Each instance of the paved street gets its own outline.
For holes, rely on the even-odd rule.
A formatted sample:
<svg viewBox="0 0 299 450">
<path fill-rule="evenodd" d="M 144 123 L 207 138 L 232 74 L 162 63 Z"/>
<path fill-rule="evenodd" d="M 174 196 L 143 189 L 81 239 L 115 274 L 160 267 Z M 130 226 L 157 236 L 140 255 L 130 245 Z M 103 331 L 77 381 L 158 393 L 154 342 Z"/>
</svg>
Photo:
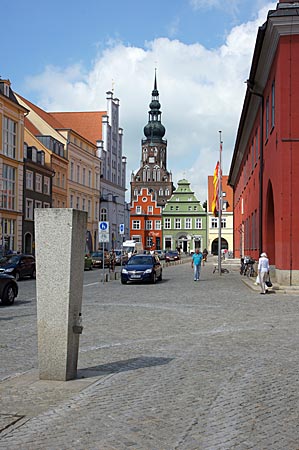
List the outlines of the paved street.
<svg viewBox="0 0 299 450">
<path fill-rule="evenodd" d="M 35 280 L 20 281 L 20 296 L 13 307 L 0 307 L 1 340 L 0 346 L 0 449 L 11 450 L 74 450 L 227 450 L 299 450 L 299 357 L 298 296 L 276 293 L 263 296 L 245 285 L 237 270 L 221 276 L 212 273 L 213 266 L 211 260 L 202 270 L 201 282 L 194 282 L 190 263 L 164 268 L 163 281 L 154 285 L 121 285 L 119 281 L 99 283 L 100 270 L 84 273 L 83 323 L 84 330 L 80 340 L 79 371 L 77 380 L 66 382 L 39 381 L 37 369 L 36 314 Z"/>
</svg>

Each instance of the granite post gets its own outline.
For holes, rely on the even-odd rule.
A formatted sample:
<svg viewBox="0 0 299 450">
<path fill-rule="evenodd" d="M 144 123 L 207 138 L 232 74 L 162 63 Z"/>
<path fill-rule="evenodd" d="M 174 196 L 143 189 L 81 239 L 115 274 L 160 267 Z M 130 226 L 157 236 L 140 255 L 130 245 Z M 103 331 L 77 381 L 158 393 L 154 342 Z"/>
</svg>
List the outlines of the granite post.
<svg viewBox="0 0 299 450">
<path fill-rule="evenodd" d="M 79 338 L 82 327 L 80 322 L 83 286 L 85 240 L 86 233 L 87 212 L 71 209 L 35 209 L 35 245 L 36 267 L 37 310 L 39 379 L 47 380 L 56 380 L 65 381 L 76 378 L 79 347 Z"/>
</svg>

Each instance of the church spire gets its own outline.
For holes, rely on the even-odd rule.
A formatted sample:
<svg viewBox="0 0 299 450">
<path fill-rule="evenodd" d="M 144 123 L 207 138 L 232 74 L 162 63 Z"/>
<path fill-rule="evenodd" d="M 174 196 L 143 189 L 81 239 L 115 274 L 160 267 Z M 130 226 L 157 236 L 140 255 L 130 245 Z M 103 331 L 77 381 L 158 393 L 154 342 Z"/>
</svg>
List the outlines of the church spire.
<svg viewBox="0 0 299 450">
<path fill-rule="evenodd" d="M 157 81 L 156 70 L 155 68 L 154 87 L 152 94 L 152 99 L 150 105 L 149 103 L 150 110 L 148 113 L 148 124 L 144 128 L 144 133 L 147 139 L 153 142 L 161 142 L 163 137 L 165 134 L 165 128 L 161 122 L 161 114 L 162 114 L 160 110 L 161 106 L 159 100 L 159 92 L 157 88 Z"/>
</svg>

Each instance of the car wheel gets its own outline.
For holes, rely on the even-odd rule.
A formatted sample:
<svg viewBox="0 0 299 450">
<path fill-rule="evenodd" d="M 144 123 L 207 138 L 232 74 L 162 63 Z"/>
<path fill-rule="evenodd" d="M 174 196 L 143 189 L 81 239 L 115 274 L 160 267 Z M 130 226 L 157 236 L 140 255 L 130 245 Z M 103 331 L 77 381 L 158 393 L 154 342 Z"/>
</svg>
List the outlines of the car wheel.
<svg viewBox="0 0 299 450">
<path fill-rule="evenodd" d="M 2 299 L 2 303 L 6 305 L 11 305 L 14 303 L 15 297 L 15 293 L 14 289 L 12 285 L 8 285 L 4 290 Z"/>
<path fill-rule="evenodd" d="M 156 273 L 154 272 L 152 276 L 152 283 L 155 284 L 157 280 Z"/>
<path fill-rule="evenodd" d="M 121 284 L 127 284 L 127 280 L 121 279 Z"/>
<path fill-rule="evenodd" d="M 31 278 L 34 279 L 36 278 L 36 270 L 34 270 L 31 275 Z"/>
<path fill-rule="evenodd" d="M 162 281 L 162 269 L 159 277 L 158 280 L 161 281 Z"/>
<path fill-rule="evenodd" d="M 20 279 L 20 275 L 18 271 L 17 273 L 16 271 L 15 276 L 16 281 L 19 281 Z"/>
</svg>

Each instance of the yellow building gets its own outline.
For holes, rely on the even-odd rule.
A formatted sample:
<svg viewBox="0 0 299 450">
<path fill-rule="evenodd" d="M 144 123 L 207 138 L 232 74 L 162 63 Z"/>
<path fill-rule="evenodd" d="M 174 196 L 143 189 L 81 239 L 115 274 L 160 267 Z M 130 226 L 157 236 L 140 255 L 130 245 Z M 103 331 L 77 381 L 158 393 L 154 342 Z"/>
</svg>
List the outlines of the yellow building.
<svg viewBox="0 0 299 450">
<path fill-rule="evenodd" d="M 1 219 L 0 254 L 9 251 L 22 251 L 22 227 L 23 205 L 23 173 L 24 117 L 28 111 L 18 101 L 12 90 L 10 81 L 0 79 L 0 207 Z"/>
</svg>

